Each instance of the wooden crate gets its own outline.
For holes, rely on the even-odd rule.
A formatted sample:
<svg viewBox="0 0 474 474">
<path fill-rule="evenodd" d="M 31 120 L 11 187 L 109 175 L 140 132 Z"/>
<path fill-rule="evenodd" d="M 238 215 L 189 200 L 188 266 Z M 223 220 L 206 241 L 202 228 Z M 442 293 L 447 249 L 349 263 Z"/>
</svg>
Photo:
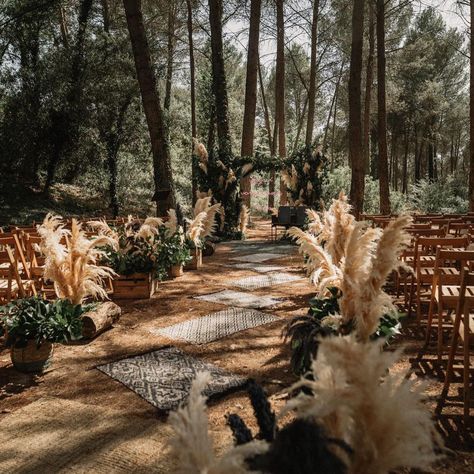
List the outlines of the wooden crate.
<svg viewBox="0 0 474 474">
<path fill-rule="evenodd" d="M 185 265 L 184 269 L 187 270 L 197 270 L 201 268 L 202 266 L 202 249 L 198 248 L 196 248 L 191 250 L 191 252 L 192 260 L 188 263 Z"/>
<path fill-rule="evenodd" d="M 112 298 L 115 300 L 122 299 L 147 299 L 151 297 L 156 290 L 157 280 L 153 279 L 151 273 L 136 273 L 129 275 L 116 277 L 112 282 L 113 290 Z"/>
</svg>

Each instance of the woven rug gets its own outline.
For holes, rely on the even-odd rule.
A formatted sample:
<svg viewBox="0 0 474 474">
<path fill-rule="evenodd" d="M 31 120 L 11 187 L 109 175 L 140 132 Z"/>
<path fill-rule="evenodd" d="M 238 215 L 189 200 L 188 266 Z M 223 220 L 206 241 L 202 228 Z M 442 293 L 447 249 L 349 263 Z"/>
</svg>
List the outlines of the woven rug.
<svg viewBox="0 0 474 474">
<path fill-rule="evenodd" d="M 265 265 L 249 263 L 240 263 L 236 264 L 233 264 L 229 266 L 232 268 L 251 270 L 260 273 L 264 273 L 284 270 L 286 267 L 279 266 L 273 265 Z"/>
<path fill-rule="evenodd" d="M 222 304 L 229 306 L 235 306 L 239 307 L 259 309 L 273 306 L 281 302 L 278 299 L 267 296 L 260 296 L 247 293 L 229 290 L 222 290 L 224 291 L 193 297 L 199 300 Z"/>
<path fill-rule="evenodd" d="M 161 335 L 169 338 L 182 340 L 196 344 L 204 344 L 227 336 L 243 330 L 263 325 L 278 320 L 278 317 L 252 309 L 242 308 L 229 308 L 224 310 L 167 327 L 163 328 L 150 330 L 151 333 Z"/>
<path fill-rule="evenodd" d="M 251 290 L 259 288 L 269 287 L 275 285 L 291 282 L 303 280 L 302 276 L 286 273 L 281 272 L 277 273 L 273 273 L 264 275 L 246 277 L 236 280 L 231 281 L 230 283 L 232 286 L 236 286 L 243 289 L 247 289 Z"/>
<path fill-rule="evenodd" d="M 282 254 L 270 253 L 254 253 L 256 254 L 252 254 L 235 257 L 232 257 L 232 261 L 233 260 L 244 262 L 259 263 L 268 260 L 282 258 Z"/>
<path fill-rule="evenodd" d="M 168 347 L 156 351 L 124 359 L 97 367 L 101 371 L 120 382 L 159 409 L 167 411 L 175 409 L 188 398 L 192 382 L 195 378 L 197 373 L 205 371 L 211 373 L 211 380 L 204 392 L 207 397 L 218 395 L 241 387 L 246 384 L 247 379 L 227 372 L 211 364 L 187 354 L 174 347 Z"/>
</svg>

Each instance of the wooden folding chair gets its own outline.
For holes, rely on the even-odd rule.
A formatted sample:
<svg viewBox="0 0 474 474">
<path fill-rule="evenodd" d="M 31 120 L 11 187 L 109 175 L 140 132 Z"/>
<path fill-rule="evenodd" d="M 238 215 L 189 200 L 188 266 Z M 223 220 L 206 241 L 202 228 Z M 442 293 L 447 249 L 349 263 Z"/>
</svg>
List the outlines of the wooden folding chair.
<svg viewBox="0 0 474 474">
<path fill-rule="evenodd" d="M 431 300 L 431 295 L 429 294 L 426 299 L 422 298 L 424 290 L 429 291 L 432 285 L 436 256 L 436 249 L 440 246 L 444 248 L 458 248 L 465 249 L 469 243 L 469 237 L 463 237 L 459 238 L 451 237 L 430 237 L 420 236 L 416 238 L 413 260 L 414 276 L 412 277 L 411 282 L 408 305 L 408 314 L 411 315 L 414 299 L 416 299 L 416 306 L 417 324 L 420 325 L 422 318 L 421 308 L 423 303 L 429 304 Z M 447 268 L 446 271 L 452 271 Z"/>
<path fill-rule="evenodd" d="M 29 279 L 21 277 L 25 275 L 26 267 L 26 262 L 20 244 L 16 235 L 5 236 L 3 233 L 0 237 L 0 299 L 7 302 L 19 297 L 23 298 L 30 295 L 36 295 L 36 289 L 33 281 Z"/>
<path fill-rule="evenodd" d="M 438 407 L 438 411 L 441 412 L 445 400 L 448 394 L 450 385 L 454 374 L 454 361 L 460 341 L 462 346 L 463 362 L 462 368 L 463 378 L 463 418 L 466 426 L 470 423 L 470 361 L 471 349 L 474 345 L 474 298 L 468 288 L 474 288 L 474 273 L 467 271 L 467 269 L 463 269 L 461 275 L 461 284 L 457 306 L 455 315 L 453 319 L 453 331 L 446 374 L 443 388 Z"/>
<path fill-rule="evenodd" d="M 467 265 L 474 261 L 474 250 L 459 250 L 445 249 L 438 247 L 436 254 L 436 260 L 432 282 L 432 287 L 425 344 L 425 347 L 429 345 L 431 337 L 431 329 L 433 325 L 435 310 L 435 305 L 437 310 L 437 353 L 439 361 L 442 357 L 444 348 L 443 345 L 443 329 L 447 329 L 451 327 L 451 322 L 446 320 L 457 308 L 458 301 L 460 296 L 461 280 L 461 270 Z M 474 296 L 474 287 L 466 287 L 466 295 Z M 446 268 L 452 269 L 454 271 L 446 271 Z"/>
</svg>

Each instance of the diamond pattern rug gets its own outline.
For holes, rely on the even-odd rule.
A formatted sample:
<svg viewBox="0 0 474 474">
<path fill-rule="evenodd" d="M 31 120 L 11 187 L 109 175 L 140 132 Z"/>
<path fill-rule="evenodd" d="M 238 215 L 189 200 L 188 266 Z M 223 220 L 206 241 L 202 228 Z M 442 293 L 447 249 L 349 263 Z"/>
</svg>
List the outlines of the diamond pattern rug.
<svg viewBox="0 0 474 474">
<path fill-rule="evenodd" d="M 280 299 L 275 298 L 268 296 L 263 296 L 253 295 L 249 293 L 229 290 L 222 290 L 224 291 L 193 297 L 199 300 L 222 304 L 229 306 L 233 306 L 258 309 L 269 307 L 276 305 L 280 303 Z"/>
<path fill-rule="evenodd" d="M 303 280 L 302 276 L 286 273 L 281 272 L 277 273 L 271 273 L 264 275 L 246 277 L 236 280 L 231 281 L 230 283 L 232 286 L 236 286 L 243 289 L 253 290 L 254 289 L 267 287 L 284 283 L 298 281 Z"/>
<path fill-rule="evenodd" d="M 270 253 L 254 253 L 256 254 L 245 255 L 236 257 L 232 257 L 232 261 L 233 260 L 244 262 L 258 263 L 263 262 L 267 260 L 282 258 L 282 254 Z"/>
<path fill-rule="evenodd" d="M 246 329 L 252 328 L 273 322 L 279 319 L 278 317 L 252 309 L 242 308 L 229 308 L 224 310 L 167 327 L 163 328 L 150 330 L 151 333 L 161 335 L 169 338 L 182 340 L 196 344 L 204 344 L 227 336 Z"/>
<path fill-rule="evenodd" d="M 238 263 L 240 264 L 234 264 L 229 266 L 232 268 L 251 270 L 260 273 L 264 273 L 284 270 L 286 267 L 279 266 L 273 265 L 265 265 L 249 263 Z"/>
<path fill-rule="evenodd" d="M 211 381 L 204 391 L 205 395 L 209 397 L 225 393 L 231 390 L 243 387 L 248 379 L 227 372 L 211 364 L 187 354 L 174 347 L 166 348 L 99 366 L 97 368 L 104 373 L 120 382 L 159 409 L 166 411 L 175 409 L 187 399 L 192 383 L 198 372 L 205 371 L 211 373 Z"/>
</svg>

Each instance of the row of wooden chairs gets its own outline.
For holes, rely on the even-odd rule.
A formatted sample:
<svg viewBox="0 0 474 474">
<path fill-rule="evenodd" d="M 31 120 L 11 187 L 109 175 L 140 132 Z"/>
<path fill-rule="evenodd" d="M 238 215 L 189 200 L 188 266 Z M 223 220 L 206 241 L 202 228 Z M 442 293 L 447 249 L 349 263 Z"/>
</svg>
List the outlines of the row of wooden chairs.
<svg viewBox="0 0 474 474">
<path fill-rule="evenodd" d="M 404 252 L 401 257 L 405 270 L 400 272 L 395 278 L 397 297 L 402 292 L 409 316 L 415 310 L 417 325 L 426 328 L 424 348 L 429 348 L 434 335 L 436 340 L 435 349 L 439 362 L 448 354 L 447 367 L 443 390 L 440 397 L 439 410 L 443 408 L 453 376 L 458 347 L 462 347 L 463 354 L 462 365 L 464 397 L 464 420 L 467 425 L 470 421 L 469 415 L 470 403 L 470 357 L 474 339 L 474 253 L 471 232 L 462 235 L 458 232 L 448 233 L 448 225 L 434 226 L 431 222 L 415 224 L 408 231 L 412 237 L 411 244 Z M 425 319 L 422 307 L 428 305 L 427 317 Z M 450 333 L 450 343 L 446 343 L 446 333 Z"/>
</svg>

